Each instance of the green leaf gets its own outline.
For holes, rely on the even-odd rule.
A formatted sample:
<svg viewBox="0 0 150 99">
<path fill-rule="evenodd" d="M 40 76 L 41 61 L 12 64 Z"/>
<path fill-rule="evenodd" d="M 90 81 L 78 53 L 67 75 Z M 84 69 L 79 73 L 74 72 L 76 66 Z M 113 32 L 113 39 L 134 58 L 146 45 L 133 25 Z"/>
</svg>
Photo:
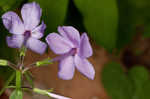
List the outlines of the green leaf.
<svg viewBox="0 0 150 99">
<path fill-rule="evenodd" d="M 128 44 L 132 41 L 133 37 L 136 33 L 136 25 L 134 21 L 135 17 L 133 15 L 132 7 L 129 3 L 130 0 L 129 1 L 127 0 L 118 0 L 118 6 L 119 10 L 118 8 L 119 14 L 119 24 L 118 28 L 117 41 L 117 46 L 116 46 L 119 50 L 124 47 L 124 46 Z"/>
<path fill-rule="evenodd" d="M 132 99 L 142 99 L 138 96 L 140 95 L 144 85 L 145 85 L 145 84 L 149 79 L 149 74 L 148 70 L 147 70 L 142 66 L 136 66 L 132 68 L 129 72 L 130 73 L 128 73 L 131 80 L 133 84 L 134 89 L 134 93 Z"/>
<path fill-rule="evenodd" d="M 123 32 L 128 31 L 129 28 L 131 30 L 127 33 L 122 33 L 126 36 L 124 37 L 122 34 L 122 38 L 120 38 L 120 40 L 123 39 L 122 40 L 126 41 L 130 39 L 131 42 L 131 36 L 135 34 L 135 32 L 139 33 L 143 33 L 144 37 L 149 37 L 150 33 L 149 33 L 150 17 L 149 11 L 150 7 L 150 1 L 148 0 L 123 0 L 119 2 L 122 4 L 119 4 L 121 9 L 125 9 L 124 10 L 120 10 L 120 13 L 122 13 L 122 16 L 121 21 L 125 21 L 124 22 L 124 23 L 122 22 L 120 25 L 122 24 L 122 28 L 123 30 L 119 32 Z M 136 31 L 134 30 L 139 29 Z M 127 28 L 124 27 L 126 26 Z M 124 20 L 123 18 L 124 16 Z M 125 5 L 126 4 L 128 5 Z"/>
<path fill-rule="evenodd" d="M 120 64 L 113 62 L 109 62 L 111 63 L 106 64 L 102 72 L 102 80 L 104 87 L 106 90 L 108 94 L 111 98 L 112 99 L 131 99 L 131 97 L 133 93 L 132 85 L 130 81 L 125 74 Z"/>
<path fill-rule="evenodd" d="M 147 24 L 144 28 L 143 37 L 146 38 L 150 38 L 150 24 Z"/>
<path fill-rule="evenodd" d="M 148 14 L 150 6 L 150 1 L 148 0 L 127 0 L 127 1 L 131 7 L 132 7 L 130 11 L 132 11 L 135 18 L 135 21 L 140 22 L 144 23 L 142 22 L 146 20 L 143 18 L 147 18 L 150 17 L 150 16 L 149 12 Z M 141 23 L 136 23 L 139 24 Z"/>
<path fill-rule="evenodd" d="M 10 96 L 9 99 L 23 99 L 23 94 L 21 90 L 14 90 Z"/>
<path fill-rule="evenodd" d="M 0 0 L 0 8 L 1 8 L 5 11 L 7 11 L 13 8 L 17 8 L 22 2 L 24 0 Z"/>
<path fill-rule="evenodd" d="M 83 17 L 83 21 L 86 29 L 87 29 L 87 31 L 90 35 L 97 43 L 98 44 L 102 46 L 108 50 L 108 51 L 112 51 L 116 46 L 117 34 L 118 18 L 118 14 L 116 0 L 74 0 L 74 2 L 81 13 Z"/>
<path fill-rule="evenodd" d="M 130 69 L 128 74 L 130 78 L 133 82 L 135 86 L 137 89 L 141 88 L 144 84 L 145 82 L 149 80 L 149 74 L 148 70 L 143 67 L 145 66 L 137 66 L 133 67 L 132 69 Z"/>
<path fill-rule="evenodd" d="M 140 94 L 139 93 L 139 98 L 136 99 L 150 99 L 150 92 L 149 94 L 150 86 L 150 80 L 146 82 L 143 87 Z"/>
<path fill-rule="evenodd" d="M 30 1 L 34 1 L 40 4 L 40 6 L 42 9 L 42 15 L 44 19 L 45 24 L 46 22 L 47 28 L 47 32 L 48 30 L 47 34 L 48 33 L 56 31 L 56 30 L 59 25 L 63 25 L 66 15 L 67 11 L 68 4 L 68 0 L 28 0 Z"/>
<path fill-rule="evenodd" d="M 8 78 L 3 87 L 0 91 L 0 97 L 1 95 L 9 85 L 15 77 L 15 72 L 13 72 Z M 6 73 L 6 72 L 5 71 L 5 73 Z"/>
</svg>

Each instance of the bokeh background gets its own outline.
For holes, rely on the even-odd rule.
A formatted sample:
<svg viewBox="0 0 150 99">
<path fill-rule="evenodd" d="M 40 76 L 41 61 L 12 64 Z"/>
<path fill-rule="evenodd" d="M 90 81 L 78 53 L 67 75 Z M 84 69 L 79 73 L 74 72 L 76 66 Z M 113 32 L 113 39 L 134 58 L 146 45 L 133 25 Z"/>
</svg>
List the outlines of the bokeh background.
<svg viewBox="0 0 150 99">
<path fill-rule="evenodd" d="M 149 76 L 150 68 L 150 0 L 0 0 L 0 16 L 6 12 L 12 10 L 19 14 L 20 14 L 20 10 L 23 4 L 34 1 L 40 4 L 42 11 L 42 18 L 47 26 L 45 33 L 45 38 L 47 34 L 53 32 L 57 32 L 57 27 L 64 25 L 69 25 L 73 26 L 79 30 L 82 35 L 82 32 L 87 32 L 90 38 L 91 43 L 93 48 L 93 56 L 89 58 L 95 69 L 96 75 L 94 80 L 90 80 L 85 77 L 76 71 L 75 75 L 73 79 L 68 81 L 62 80 L 57 77 L 58 67 L 58 62 L 45 67 L 41 67 L 36 69 L 31 70 L 33 77 L 35 86 L 40 88 L 45 89 L 53 88 L 55 93 L 70 97 L 74 99 L 150 99 L 150 93 L 149 95 L 150 85 L 150 74 Z M 16 49 L 8 48 L 6 42 L 5 37 L 10 33 L 4 28 L 1 18 L 0 23 L 0 58 L 8 59 L 15 62 L 18 58 Z M 29 64 L 36 61 L 48 57 L 52 58 L 56 56 L 49 48 L 46 53 L 42 56 L 30 51 L 27 52 L 27 56 L 25 58 L 25 64 Z M 9 77 L 12 73 L 12 69 L 5 67 L 0 67 L 0 87 L 2 88 Z M 48 97 L 39 95 L 32 93 L 24 93 L 24 99 L 48 99 Z M 7 99 L 11 92 L 10 90 L 6 90 L 4 94 L 0 96 L 0 99 Z M 24 84 L 28 84 L 25 78 L 24 80 Z"/>
</svg>

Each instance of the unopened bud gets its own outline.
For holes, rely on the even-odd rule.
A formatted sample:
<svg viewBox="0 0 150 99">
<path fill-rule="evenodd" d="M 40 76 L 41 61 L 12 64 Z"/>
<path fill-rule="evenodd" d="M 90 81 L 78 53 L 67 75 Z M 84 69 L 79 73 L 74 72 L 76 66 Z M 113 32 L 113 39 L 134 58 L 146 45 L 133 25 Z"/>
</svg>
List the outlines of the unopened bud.
<svg viewBox="0 0 150 99">
<path fill-rule="evenodd" d="M 47 58 L 47 59 L 40 61 L 36 62 L 36 66 L 39 67 L 42 65 L 45 65 L 52 64 L 52 62 L 50 58 Z"/>
<path fill-rule="evenodd" d="M 3 66 L 7 66 L 8 65 L 8 61 L 6 60 L 0 59 L 0 65 Z"/>
</svg>

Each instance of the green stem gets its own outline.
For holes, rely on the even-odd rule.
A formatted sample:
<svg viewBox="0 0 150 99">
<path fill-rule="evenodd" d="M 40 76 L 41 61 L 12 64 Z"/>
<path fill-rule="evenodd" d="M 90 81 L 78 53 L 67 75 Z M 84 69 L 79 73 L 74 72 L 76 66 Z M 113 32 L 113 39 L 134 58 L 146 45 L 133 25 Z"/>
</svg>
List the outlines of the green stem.
<svg viewBox="0 0 150 99">
<path fill-rule="evenodd" d="M 19 68 L 22 69 L 23 67 L 24 58 L 26 53 L 26 49 L 27 50 L 25 46 L 22 46 L 20 50 L 20 59 Z"/>
<path fill-rule="evenodd" d="M 51 64 L 52 64 L 52 62 L 53 60 L 48 57 L 49 58 L 39 61 L 38 61 L 29 65 L 24 69 L 22 73 L 24 73 L 29 70 L 33 68 L 44 66 Z"/>
<path fill-rule="evenodd" d="M 21 89 L 21 81 L 22 75 L 21 71 L 18 71 L 17 69 L 16 74 L 16 89 Z"/>
<path fill-rule="evenodd" d="M 0 96 L 1 96 L 7 87 L 14 78 L 15 77 L 15 73 L 14 71 L 10 77 L 9 77 L 4 86 L 0 91 Z"/>
</svg>

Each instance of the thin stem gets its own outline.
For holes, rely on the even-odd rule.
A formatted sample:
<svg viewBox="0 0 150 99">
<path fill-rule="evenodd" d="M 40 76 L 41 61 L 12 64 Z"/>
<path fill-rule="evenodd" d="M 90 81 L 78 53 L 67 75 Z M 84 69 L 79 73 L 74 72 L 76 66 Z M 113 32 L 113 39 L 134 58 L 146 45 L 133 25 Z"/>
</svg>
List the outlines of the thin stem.
<svg viewBox="0 0 150 99">
<path fill-rule="evenodd" d="M 8 86 L 5 88 L 14 88 L 15 90 L 16 86 Z"/>
<path fill-rule="evenodd" d="M 22 70 L 24 61 L 25 53 L 26 55 L 26 50 L 27 50 L 25 46 L 22 46 L 20 50 L 20 62 L 18 66 L 20 70 Z"/>
<path fill-rule="evenodd" d="M 76 49 L 73 48 L 73 49 L 69 51 L 69 52 L 64 54 L 60 56 L 58 56 L 54 58 L 49 60 L 49 62 L 52 62 L 59 61 L 69 56 L 71 56 L 75 54 L 76 53 Z M 33 63 L 27 66 L 23 71 L 23 73 L 33 68 L 39 67 L 37 66 L 36 65 L 37 62 L 36 62 L 34 63 Z M 45 59 L 44 58 L 44 60 L 45 60 Z"/>
<path fill-rule="evenodd" d="M 36 67 L 36 65 L 35 67 L 36 63 L 37 62 L 33 63 L 26 67 L 22 72 L 23 73 L 24 73 L 29 70 Z"/>
<path fill-rule="evenodd" d="M 18 65 L 19 69 L 22 70 L 24 61 L 24 56 L 20 56 L 20 61 Z"/>
<path fill-rule="evenodd" d="M 28 89 L 32 90 L 33 88 L 25 86 L 20 87 L 23 89 Z M 8 86 L 5 88 L 14 88 L 15 90 L 16 86 Z"/>
<path fill-rule="evenodd" d="M 37 62 L 35 62 L 33 63 L 28 65 L 23 71 L 23 73 L 31 69 L 38 67 L 37 64 Z M 50 63 L 52 63 L 54 61 L 51 59 L 46 60 Z M 42 63 L 45 59 L 41 61 Z M 44 64 L 46 66 L 49 64 Z"/>
<path fill-rule="evenodd" d="M 20 69 L 24 68 L 23 67 L 24 59 L 24 56 L 21 56 L 20 60 L 21 58 Z"/>
<path fill-rule="evenodd" d="M 13 69 L 16 70 L 18 70 L 17 66 L 9 61 L 8 62 L 8 66 Z"/>
</svg>

